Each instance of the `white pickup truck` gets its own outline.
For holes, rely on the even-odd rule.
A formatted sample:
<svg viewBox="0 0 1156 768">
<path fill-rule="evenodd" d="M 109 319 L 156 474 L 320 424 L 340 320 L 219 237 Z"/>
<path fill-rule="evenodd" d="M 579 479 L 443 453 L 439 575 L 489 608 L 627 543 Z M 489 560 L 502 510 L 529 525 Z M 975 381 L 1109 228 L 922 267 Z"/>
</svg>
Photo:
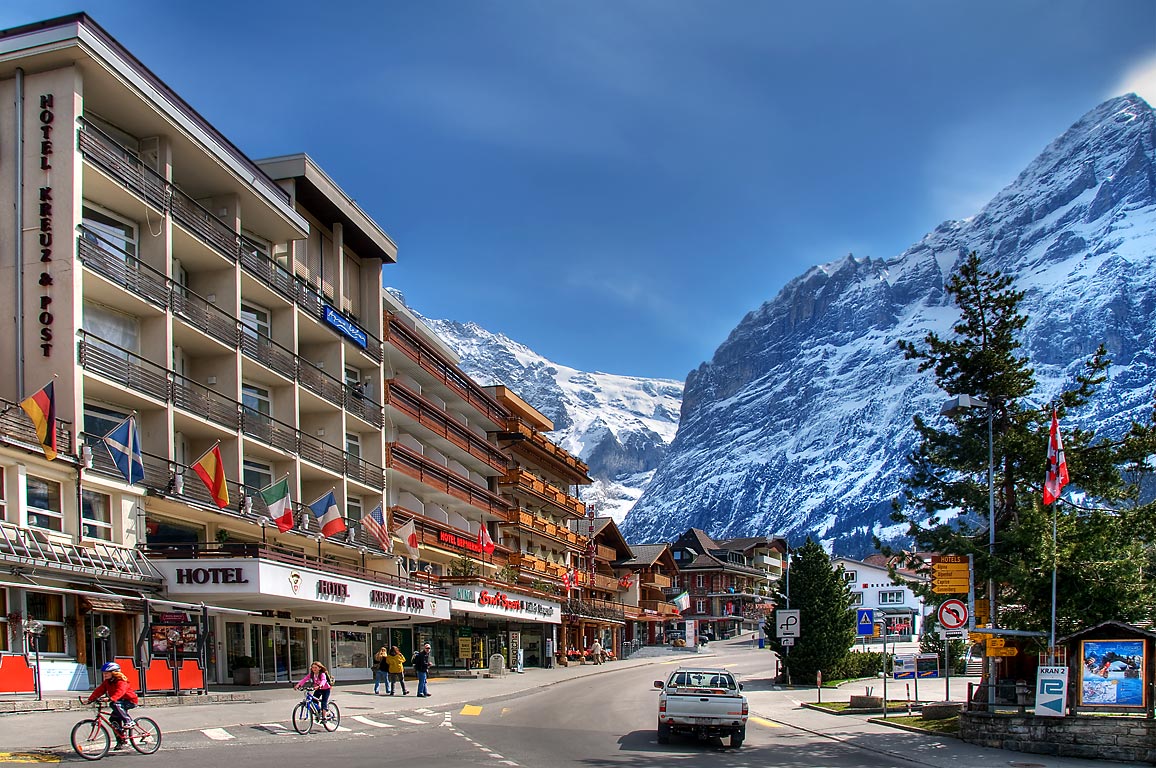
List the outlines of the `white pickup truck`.
<svg viewBox="0 0 1156 768">
<path fill-rule="evenodd" d="M 667 681 L 656 680 L 653 685 L 660 690 L 657 735 L 659 744 L 667 744 L 674 733 L 724 737 L 729 735 L 731 747 L 738 748 L 744 742 L 748 715 L 748 702 L 741 692 L 742 687 L 728 670 L 720 668 L 700 668 L 680 667 L 671 673 Z"/>
</svg>

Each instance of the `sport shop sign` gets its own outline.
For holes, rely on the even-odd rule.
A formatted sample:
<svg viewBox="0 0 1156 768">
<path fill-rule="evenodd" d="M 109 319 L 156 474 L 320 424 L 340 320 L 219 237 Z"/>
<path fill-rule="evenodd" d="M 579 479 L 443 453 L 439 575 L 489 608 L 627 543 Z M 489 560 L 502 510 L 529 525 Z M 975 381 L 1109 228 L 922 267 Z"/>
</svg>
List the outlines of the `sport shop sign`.
<svg viewBox="0 0 1156 768">
<path fill-rule="evenodd" d="M 491 586 L 478 584 L 458 587 L 452 591 L 452 609 L 456 611 L 491 615 L 527 621 L 560 624 L 560 605 L 554 602 L 544 601 L 522 595 L 514 594 L 493 590 Z"/>
<path fill-rule="evenodd" d="M 450 619 L 449 600 L 428 594 L 396 588 L 386 588 L 375 582 L 343 576 L 338 581 L 333 574 L 261 560 L 245 560 L 242 566 L 237 559 L 223 559 L 158 560 L 154 564 L 164 577 L 168 595 L 175 598 L 186 597 L 252 610 L 263 610 L 271 607 L 268 598 L 278 598 L 277 607 L 288 608 L 305 615 L 321 614 L 325 606 L 340 606 L 344 616 L 352 608 L 365 608 L 367 619 L 407 618 Z"/>
</svg>

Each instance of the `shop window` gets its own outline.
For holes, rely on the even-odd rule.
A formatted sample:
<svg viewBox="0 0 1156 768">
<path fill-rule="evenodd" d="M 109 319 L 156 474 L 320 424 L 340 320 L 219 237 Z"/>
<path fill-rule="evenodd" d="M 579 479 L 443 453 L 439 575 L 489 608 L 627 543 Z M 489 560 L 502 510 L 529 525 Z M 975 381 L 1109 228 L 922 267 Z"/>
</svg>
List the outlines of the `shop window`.
<svg viewBox="0 0 1156 768">
<path fill-rule="evenodd" d="M 27 478 L 26 504 L 28 525 L 55 531 L 63 531 L 63 516 L 60 484 L 30 475 Z"/>
<path fill-rule="evenodd" d="M 902 604 L 904 601 L 904 592 L 901 590 L 896 590 L 892 591 L 881 591 L 879 594 L 879 601 L 880 605 L 889 605 Z"/>
<path fill-rule="evenodd" d="M 58 654 L 66 654 L 65 637 L 65 596 L 58 594 L 31 592 L 26 593 L 27 620 L 37 620 L 45 627 L 40 639 L 39 649 L 41 653 Z"/>
<path fill-rule="evenodd" d="M 88 490 L 82 490 L 82 536 L 85 538 L 111 541 L 113 530 L 112 522 L 111 501 L 109 496 Z"/>
<path fill-rule="evenodd" d="M 331 667 L 335 669 L 366 669 L 369 665 L 369 635 L 365 632 L 357 632 L 339 631 L 333 630 L 331 634 Z"/>
</svg>

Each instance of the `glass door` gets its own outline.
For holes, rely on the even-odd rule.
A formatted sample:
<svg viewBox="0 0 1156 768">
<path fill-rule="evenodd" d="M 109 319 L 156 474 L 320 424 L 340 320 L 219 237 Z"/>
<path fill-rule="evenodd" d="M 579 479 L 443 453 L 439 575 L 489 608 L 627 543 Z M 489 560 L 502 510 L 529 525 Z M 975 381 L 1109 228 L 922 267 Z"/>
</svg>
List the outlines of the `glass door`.
<svg viewBox="0 0 1156 768">
<path fill-rule="evenodd" d="M 261 669 L 261 676 L 262 682 L 275 681 L 289 681 L 289 641 L 287 629 L 279 625 L 261 625 L 259 629 L 260 635 L 258 663 Z"/>
<path fill-rule="evenodd" d="M 289 627 L 288 636 L 288 644 L 290 680 L 299 680 L 307 674 L 310 662 L 309 658 L 310 644 L 310 628 L 303 626 Z"/>
</svg>

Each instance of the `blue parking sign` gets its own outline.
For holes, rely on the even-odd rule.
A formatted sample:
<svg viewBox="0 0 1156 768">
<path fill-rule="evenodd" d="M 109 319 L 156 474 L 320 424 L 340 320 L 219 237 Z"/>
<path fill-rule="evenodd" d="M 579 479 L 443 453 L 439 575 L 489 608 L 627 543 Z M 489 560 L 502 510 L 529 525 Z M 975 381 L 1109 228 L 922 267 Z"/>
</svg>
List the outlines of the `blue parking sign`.
<svg viewBox="0 0 1156 768">
<path fill-rule="evenodd" d="M 874 609 L 857 609 L 857 634 L 860 636 L 872 636 L 874 633 Z"/>
</svg>

